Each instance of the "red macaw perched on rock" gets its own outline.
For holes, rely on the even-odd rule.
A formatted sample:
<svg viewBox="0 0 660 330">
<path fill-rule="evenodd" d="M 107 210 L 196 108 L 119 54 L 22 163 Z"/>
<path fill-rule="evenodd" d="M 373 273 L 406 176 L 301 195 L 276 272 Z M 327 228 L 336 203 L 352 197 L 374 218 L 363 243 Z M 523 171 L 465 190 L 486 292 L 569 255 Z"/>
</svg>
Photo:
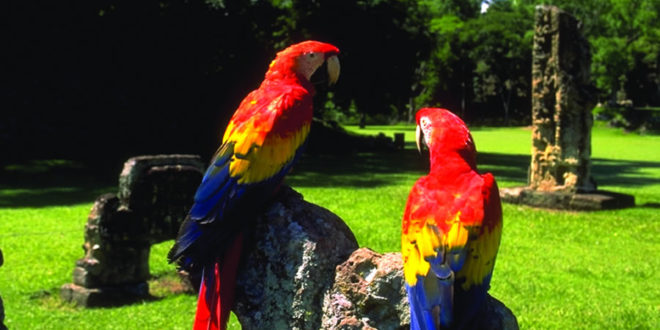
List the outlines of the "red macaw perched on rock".
<svg viewBox="0 0 660 330">
<path fill-rule="evenodd" d="M 339 75 L 338 48 L 330 44 L 313 41 L 305 41 L 291 46 L 279 52 L 270 65 L 260 86 L 245 97 L 233 115 L 226 129 L 222 141 L 196 193 L 193 206 L 181 227 L 175 244 L 168 255 L 170 262 L 177 261 L 184 269 L 203 268 L 194 329 L 224 329 L 232 306 L 236 272 L 242 246 L 242 231 L 264 203 L 272 196 L 301 152 L 312 122 L 314 88 L 310 81 L 312 74 L 327 61 L 329 83 L 335 83 Z"/>
<path fill-rule="evenodd" d="M 422 108 L 416 114 L 418 150 L 422 137 L 430 152 L 430 174 L 418 179 L 410 192 L 402 223 L 402 255 L 404 263 L 404 275 L 411 311 L 411 329 L 432 329 L 447 328 L 458 329 L 479 327 L 479 315 L 483 310 L 501 236 L 502 222 L 501 204 L 495 179 L 490 173 L 478 174 L 476 163 L 476 148 L 468 128 L 461 119 L 446 109 Z"/>
</svg>

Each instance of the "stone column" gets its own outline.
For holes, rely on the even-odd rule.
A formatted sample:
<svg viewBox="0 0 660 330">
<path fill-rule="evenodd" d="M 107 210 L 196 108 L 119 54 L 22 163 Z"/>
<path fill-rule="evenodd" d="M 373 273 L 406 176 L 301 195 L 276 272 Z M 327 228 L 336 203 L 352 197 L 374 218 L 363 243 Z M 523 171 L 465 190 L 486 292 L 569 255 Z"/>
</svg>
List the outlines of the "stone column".
<svg viewBox="0 0 660 330">
<path fill-rule="evenodd" d="M 554 6 L 537 6 L 535 14 L 535 27 L 532 68 L 532 139 L 531 162 L 529 170 L 528 186 L 500 189 L 500 196 L 505 202 L 557 209 L 586 210 L 610 209 L 634 206 L 634 196 L 598 190 L 591 176 L 591 130 L 593 121 L 591 111 L 594 105 L 594 88 L 590 81 L 590 55 L 588 43 L 580 33 L 580 24 L 574 17 Z"/>
<path fill-rule="evenodd" d="M 594 105 L 593 87 L 590 81 L 590 61 L 591 57 L 588 43 L 581 35 L 578 21 L 574 17 L 554 6 L 537 6 L 535 14 L 536 27 L 534 37 L 532 75 L 532 118 L 533 130 L 532 157 L 528 183 L 532 189 L 543 191 L 586 192 L 594 191 L 596 187 L 590 176 L 590 165 L 592 116 L 591 111 Z"/>
</svg>

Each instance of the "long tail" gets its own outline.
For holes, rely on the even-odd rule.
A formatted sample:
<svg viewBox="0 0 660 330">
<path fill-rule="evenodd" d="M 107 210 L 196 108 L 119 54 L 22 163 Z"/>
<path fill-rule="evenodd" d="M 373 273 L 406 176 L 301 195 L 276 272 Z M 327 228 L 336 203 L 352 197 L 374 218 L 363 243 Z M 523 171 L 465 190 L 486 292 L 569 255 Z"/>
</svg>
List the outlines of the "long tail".
<svg viewBox="0 0 660 330">
<path fill-rule="evenodd" d="M 213 330 L 226 329 L 230 311 L 233 307 L 236 275 L 242 247 L 243 236 L 241 232 L 235 239 L 231 246 L 227 251 L 221 262 L 216 261 L 211 267 L 205 267 L 203 272 L 193 330 Z"/>
</svg>

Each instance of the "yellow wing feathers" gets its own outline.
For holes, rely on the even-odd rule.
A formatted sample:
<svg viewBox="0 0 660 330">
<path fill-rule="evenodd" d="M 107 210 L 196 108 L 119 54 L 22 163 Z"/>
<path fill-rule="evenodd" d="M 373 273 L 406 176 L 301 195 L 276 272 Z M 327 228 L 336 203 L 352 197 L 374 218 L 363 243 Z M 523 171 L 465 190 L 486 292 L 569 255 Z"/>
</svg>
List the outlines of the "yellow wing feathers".
<svg viewBox="0 0 660 330">
<path fill-rule="evenodd" d="M 408 284 L 413 285 L 417 282 L 417 275 L 425 275 L 429 272 L 430 265 L 426 258 L 437 256 L 437 249 L 441 247 L 441 243 L 440 236 L 438 235 L 436 226 L 427 224 L 418 231 L 402 235 L 402 253 L 404 264 L 404 278 Z"/>
<path fill-rule="evenodd" d="M 475 240 L 471 240 L 467 245 L 468 253 L 463 268 L 456 274 L 457 280 L 463 277 L 467 280 L 462 284 L 463 289 L 467 290 L 470 286 L 474 285 L 481 284 L 485 277 L 492 273 L 501 237 L 502 223 L 500 222 L 490 230 L 486 226 L 483 231 Z"/>
<path fill-rule="evenodd" d="M 256 139 L 251 136 L 241 137 L 236 137 L 236 143 L 234 149 L 234 155 L 230 164 L 230 175 L 233 177 L 239 177 L 238 183 L 245 184 L 263 181 L 271 177 L 280 171 L 284 165 L 291 161 L 295 155 L 297 149 L 304 143 L 305 139 L 309 132 L 310 128 L 310 124 L 305 124 L 298 130 L 287 135 L 269 134 L 262 139 Z"/>
<path fill-rule="evenodd" d="M 447 232 L 442 232 L 435 224 L 435 219 L 430 219 L 422 223 L 426 223 L 419 230 L 402 235 L 404 267 L 404 274 L 406 282 L 410 285 L 415 285 L 417 280 L 417 275 L 426 276 L 430 267 L 429 260 L 435 258 L 440 251 L 449 251 L 453 249 L 465 247 L 469 236 L 469 228 L 464 227 L 460 220 L 460 212 L 458 212 L 452 220 L 448 221 Z M 410 221 L 414 223 L 418 221 Z"/>
<path fill-rule="evenodd" d="M 434 219 L 429 219 L 417 230 L 402 234 L 402 254 L 404 262 L 404 277 L 407 284 L 413 286 L 417 283 L 417 275 L 426 276 L 429 272 L 431 260 L 444 251 L 446 257 L 455 258 L 460 258 L 461 254 L 457 253 L 447 253 L 457 249 L 465 251 L 465 261 L 462 268 L 456 274 L 457 278 L 467 278 L 462 287 L 466 289 L 472 285 L 482 283 L 483 279 L 492 272 L 500 240 L 501 230 L 501 223 L 491 229 L 478 226 L 465 226 L 460 220 L 460 212 L 458 212 L 452 220 L 446 222 L 444 233 L 436 224 Z M 452 260 L 453 264 L 458 264 L 460 260 Z"/>
<path fill-rule="evenodd" d="M 233 143 L 234 152 L 229 167 L 230 176 L 238 178 L 238 184 L 246 184 L 260 182 L 273 176 L 282 170 L 285 165 L 291 162 L 297 151 L 303 144 L 310 130 L 310 121 L 289 118 L 291 111 L 299 109 L 303 94 L 307 92 L 301 88 L 290 88 L 285 92 L 281 93 L 269 100 L 254 92 L 247 97 L 242 103 L 227 127 L 223 139 L 223 143 Z M 283 123 L 296 128 L 283 129 Z M 280 128 L 276 129 L 279 124 Z"/>
</svg>

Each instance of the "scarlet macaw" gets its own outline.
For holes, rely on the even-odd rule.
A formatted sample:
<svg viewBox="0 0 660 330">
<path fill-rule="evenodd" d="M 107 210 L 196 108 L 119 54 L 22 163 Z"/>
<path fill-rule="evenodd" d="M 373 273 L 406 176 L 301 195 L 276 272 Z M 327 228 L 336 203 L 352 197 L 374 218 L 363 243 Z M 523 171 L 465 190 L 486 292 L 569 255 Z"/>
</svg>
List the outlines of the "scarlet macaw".
<svg viewBox="0 0 660 330">
<path fill-rule="evenodd" d="M 422 108 L 416 114 L 418 150 L 423 139 L 430 152 L 430 174 L 417 180 L 410 193 L 403 217 L 402 228 L 402 255 L 404 263 L 404 275 L 411 311 L 411 329 L 468 328 L 478 328 L 478 316 L 483 310 L 501 237 L 502 221 L 501 203 L 496 183 L 492 173 L 478 174 L 476 163 L 476 148 L 468 128 L 461 119 L 446 109 Z"/>
<path fill-rule="evenodd" d="M 311 75 L 327 61 L 329 83 L 335 83 L 339 75 L 338 48 L 330 44 L 313 41 L 305 41 L 291 46 L 279 52 L 271 63 L 260 86 L 245 97 L 233 115 L 225 131 L 222 142 L 204 176 L 194 198 L 194 203 L 179 231 L 178 237 L 168 256 L 170 262 L 177 261 L 184 269 L 203 268 L 194 329 L 224 329 L 232 306 L 236 272 L 242 246 L 243 229 L 262 204 L 272 196 L 295 161 L 300 155 L 312 121 L 314 87 L 310 82 Z"/>
</svg>

